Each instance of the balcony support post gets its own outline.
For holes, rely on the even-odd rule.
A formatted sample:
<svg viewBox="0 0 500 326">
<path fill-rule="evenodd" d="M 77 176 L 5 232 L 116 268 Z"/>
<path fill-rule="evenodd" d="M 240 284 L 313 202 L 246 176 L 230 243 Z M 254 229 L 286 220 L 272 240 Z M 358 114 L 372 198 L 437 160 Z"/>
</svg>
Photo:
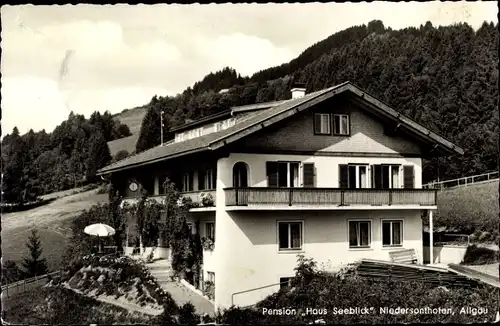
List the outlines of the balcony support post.
<svg viewBox="0 0 500 326">
<path fill-rule="evenodd" d="M 434 262 L 433 242 L 433 214 L 432 210 L 427 211 L 429 212 L 429 250 L 430 264 L 433 264 Z"/>
</svg>

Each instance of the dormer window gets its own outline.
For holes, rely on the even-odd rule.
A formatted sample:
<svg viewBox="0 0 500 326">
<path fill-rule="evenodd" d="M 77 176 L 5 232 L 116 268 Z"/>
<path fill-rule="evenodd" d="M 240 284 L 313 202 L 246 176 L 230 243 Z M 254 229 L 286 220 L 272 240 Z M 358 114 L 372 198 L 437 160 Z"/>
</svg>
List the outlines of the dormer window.
<svg viewBox="0 0 500 326">
<path fill-rule="evenodd" d="M 330 114 L 326 113 L 316 113 L 314 116 L 314 133 L 317 135 L 331 135 L 331 118 Z"/>
<path fill-rule="evenodd" d="M 349 115 L 345 114 L 333 114 L 333 134 L 336 135 L 348 135 L 350 134 L 349 121 Z"/>
</svg>

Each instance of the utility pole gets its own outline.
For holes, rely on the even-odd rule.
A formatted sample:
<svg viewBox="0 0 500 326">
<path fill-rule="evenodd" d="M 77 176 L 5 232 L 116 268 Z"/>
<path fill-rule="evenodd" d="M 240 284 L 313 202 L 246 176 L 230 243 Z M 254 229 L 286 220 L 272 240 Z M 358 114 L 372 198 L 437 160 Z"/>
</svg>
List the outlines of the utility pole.
<svg viewBox="0 0 500 326">
<path fill-rule="evenodd" d="M 163 146 L 163 126 L 164 128 L 163 120 L 163 116 L 164 112 L 162 109 L 161 114 L 161 146 Z"/>
</svg>

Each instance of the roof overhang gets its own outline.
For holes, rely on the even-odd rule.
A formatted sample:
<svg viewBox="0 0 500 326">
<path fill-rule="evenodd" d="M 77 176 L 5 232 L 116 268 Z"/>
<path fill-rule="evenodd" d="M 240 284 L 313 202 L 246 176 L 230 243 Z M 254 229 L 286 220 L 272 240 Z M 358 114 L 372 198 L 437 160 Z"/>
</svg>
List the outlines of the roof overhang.
<svg viewBox="0 0 500 326">
<path fill-rule="evenodd" d="M 104 168 L 99 170 L 96 174 L 98 176 L 104 176 L 113 173 L 126 170 L 137 168 L 143 166 L 152 164 L 167 160 L 197 153 L 210 150 L 210 148 L 206 147 L 202 147 L 196 149 L 180 152 L 172 155 L 160 157 L 155 159 L 143 161 L 143 162 L 132 164 L 125 166 L 114 168 L 110 168 L 108 169 Z"/>
<path fill-rule="evenodd" d="M 388 106 L 349 82 L 346 82 L 323 91 L 319 91 L 317 95 L 299 102 L 293 106 L 264 119 L 259 120 L 245 128 L 230 133 L 197 148 L 159 157 L 128 165 L 114 168 L 112 166 L 106 167 L 98 171 L 97 175 L 104 175 L 119 171 L 131 169 L 167 160 L 200 152 L 219 149 L 227 145 L 250 135 L 267 127 L 323 102 L 340 94 L 345 93 L 352 95 L 352 98 L 373 113 L 389 119 L 395 123 L 398 128 L 403 129 L 414 137 L 424 142 L 429 145 L 429 153 L 433 153 L 443 155 L 463 155 L 464 151 L 450 141 L 433 132 Z M 220 115 L 228 113 L 224 112 Z"/>
<path fill-rule="evenodd" d="M 464 155 L 464 150 L 455 145 L 451 142 L 426 128 L 388 106 L 349 82 L 342 84 L 297 105 L 283 112 L 281 112 L 265 120 L 255 124 L 245 129 L 226 136 L 210 144 L 211 149 L 219 148 L 265 128 L 273 124 L 310 108 L 339 94 L 348 92 L 376 113 L 383 115 L 391 119 L 401 127 L 407 130 L 414 136 L 431 144 L 433 152 L 438 152 L 444 155 Z"/>
</svg>

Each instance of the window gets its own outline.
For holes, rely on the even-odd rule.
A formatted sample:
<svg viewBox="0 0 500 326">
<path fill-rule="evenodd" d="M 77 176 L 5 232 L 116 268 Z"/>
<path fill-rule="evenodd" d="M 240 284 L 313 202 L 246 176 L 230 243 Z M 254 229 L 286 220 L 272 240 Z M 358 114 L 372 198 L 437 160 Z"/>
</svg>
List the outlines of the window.
<svg viewBox="0 0 500 326">
<path fill-rule="evenodd" d="M 218 122 L 214 124 L 214 128 L 215 132 L 217 132 L 221 130 L 222 130 L 223 124 L 222 126 L 222 122 Z"/>
<path fill-rule="evenodd" d="M 210 239 L 215 242 L 215 227 L 214 222 L 206 222 L 205 225 L 205 237 L 209 239 Z"/>
<path fill-rule="evenodd" d="M 188 222 L 187 225 L 190 232 L 191 234 L 193 229 L 192 228 L 192 223 Z"/>
<path fill-rule="evenodd" d="M 192 173 L 185 173 L 183 176 L 182 184 L 182 188 L 183 192 L 193 191 L 193 182 Z"/>
<path fill-rule="evenodd" d="M 371 221 L 349 221 L 349 248 L 369 248 L 371 245 Z"/>
<path fill-rule="evenodd" d="M 266 170 L 268 182 L 268 187 L 299 187 L 299 162 L 266 162 Z"/>
<path fill-rule="evenodd" d="M 233 167 L 233 187 L 244 188 L 248 187 L 248 175 L 247 166 L 245 163 L 241 162 L 237 162 Z"/>
<path fill-rule="evenodd" d="M 314 133 L 320 135 L 331 135 L 331 125 L 330 118 L 331 118 L 330 114 L 322 113 L 316 113 L 314 116 Z"/>
<path fill-rule="evenodd" d="M 403 232 L 403 220 L 382 220 L 382 242 L 383 246 L 402 246 Z"/>
<path fill-rule="evenodd" d="M 280 290 L 290 288 L 291 286 L 291 277 L 280 277 Z"/>
<path fill-rule="evenodd" d="M 334 114 L 333 117 L 333 130 L 334 130 L 333 134 L 336 135 L 349 135 L 350 131 L 349 124 L 349 115 L 345 114 Z"/>
<path fill-rule="evenodd" d="M 400 180 L 399 182 L 400 172 L 399 174 L 400 166 L 398 165 L 374 165 L 373 168 L 373 177 L 372 175 L 373 180 L 372 182 L 373 188 L 380 189 L 385 189 L 400 188 Z"/>
<path fill-rule="evenodd" d="M 352 164 L 346 165 L 339 165 L 339 187 L 342 188 L 356 189 L 359 188 L 369 188 L 368 181 L 368 165 Z"/>
<path fill-rule="evenodd" d="M 215 187 L 214 178 L 214 174 L 212 169 L 210 169 L 206 171 L 205 176 L 205 189 L 214 189 Z"/>
<path fill-rule="evenodd" d="M 303 222 L 299 221 L 297 222 L 278 222 L 279 250 L 298 250 L 302 249 L 303 236 L 302 233 L 303 226 Z"/>
<path fill-rule="evenodd" d="M 210 282 L 214 284 L 215 282 L 215 273 L 213 272 L 207 272 L 207 282 Z"/>
<path fill-rule="evenodd" d="M 201 190 L 211 190 L 215 189 L 216 180 L 215 178 L 215 174 L 213 169 L 209 169 L 207 170 L 200 170 L 198 173 L 198 189 Z"/>
</svg>

